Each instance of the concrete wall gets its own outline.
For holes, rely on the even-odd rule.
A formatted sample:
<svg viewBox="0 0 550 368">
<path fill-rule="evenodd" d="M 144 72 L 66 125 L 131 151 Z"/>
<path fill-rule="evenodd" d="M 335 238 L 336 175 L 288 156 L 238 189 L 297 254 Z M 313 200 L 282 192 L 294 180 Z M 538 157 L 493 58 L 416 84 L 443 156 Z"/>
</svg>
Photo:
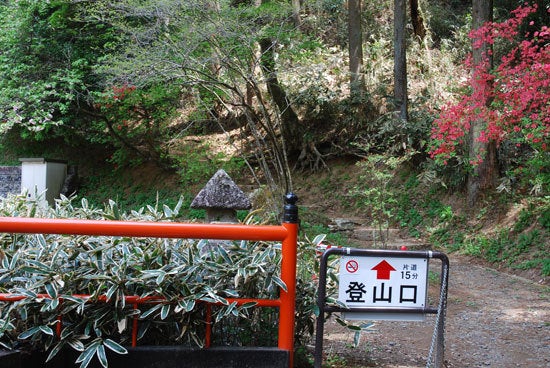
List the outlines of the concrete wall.
<svg viewBox="0 0 550 368">
<path fill-rule="evenodd" d="M 21 192 L 21 166 L 0 166 L 0 197 L 6 197 L 10 193 L 17 194 Z"/>
</svg>

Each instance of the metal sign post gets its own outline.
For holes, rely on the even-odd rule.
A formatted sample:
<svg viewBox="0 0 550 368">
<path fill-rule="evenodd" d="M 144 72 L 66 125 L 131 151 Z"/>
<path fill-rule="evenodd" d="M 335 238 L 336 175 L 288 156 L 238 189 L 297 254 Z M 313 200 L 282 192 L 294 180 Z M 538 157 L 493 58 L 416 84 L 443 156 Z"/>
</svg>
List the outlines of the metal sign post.
<svg viewBox="0 0 550 368">
<path fill-rule="evenodd" d="M 429 351 L 427 367 L 432 366 L 432 359 L 436 367 L 443 367 L 444 355 L 444 323 L 447 293 L 449 261 L 444 253 L 432 251 L 403 251 L 338 248 L 330 248 L 322 256 L 320 266 L 319 288 L 317 304 L 320 312 L 317 320 L 314 368 L 321 368 L 325 312 L 341 312 L 344 319 L 351 320 L 388 320 L 417 321 L 425 319 L 426 314 L 437 314 L 432 343 Z M 326 284 L 328 260 L 330 256 L 340 256 L 340 263 L 338 299 L 340 305 L 327 305 Z M 437 307 L 430 307 L 427 302 L 428 276 L 428 264 L 430 259 L 441 259 L 441 278 L 440 295 Z"/>
</svg>

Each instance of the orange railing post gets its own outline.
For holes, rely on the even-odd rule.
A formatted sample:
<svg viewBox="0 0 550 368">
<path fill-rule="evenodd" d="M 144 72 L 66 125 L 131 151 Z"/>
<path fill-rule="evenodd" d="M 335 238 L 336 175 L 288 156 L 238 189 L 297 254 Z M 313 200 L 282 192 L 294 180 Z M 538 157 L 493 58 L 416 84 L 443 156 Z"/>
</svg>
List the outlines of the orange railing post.
<svg viewBox="0 0 550 368">
<path fill-rule="evenodd" d="M 288 351 L 290 356 L 290 367 L 293 366 L 294 336 L 295 316 L 296 284 L 297 252 L 297 240 L 299 223 L 298 214 L 298 209 L 296 205 L 297 197 L 290 193 L 286 198 L 287 203 L 285 207 L 283 222 L 283 226 L 287 231 L 287 235 L 282 243 L 282 254 L 281 277 L 287 288 L 287 291 L 281 290 L 280 299 L 281 303 L 279 311 L 279 329 L 278 334 L 279 338 L 278 345 L 280 349 Z"/>
</svg>

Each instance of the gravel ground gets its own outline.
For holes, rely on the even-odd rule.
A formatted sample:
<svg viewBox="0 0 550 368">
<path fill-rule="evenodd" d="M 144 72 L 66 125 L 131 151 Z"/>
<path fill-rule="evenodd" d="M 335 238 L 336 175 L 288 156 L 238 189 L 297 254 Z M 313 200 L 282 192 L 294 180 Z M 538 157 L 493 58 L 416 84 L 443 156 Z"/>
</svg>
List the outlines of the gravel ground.
<svg viewBox="0 0 550 368">
<path fill-rule="evenodd" d="M 445 341 L 445 367 L 457 368 L 476 367 L 520 367 L 541 368 L 550 367 L 550 287 L 533 281 L 474 264 L 464 257 L 452 256 L 451 261 Z M 369 331 L 363 333 L 360 344 L 353 348 L 353 332 L 332 322 L 327 322 L 324 344 L 324 353 L 327 366 L 352 368 L 367 367 L 425 367 L 434 327 L 434 317 L 430 316 L 423 322 L 406 322 L 380 321 Z M 434 287 L 430 294 L 436 295 L 438 287 Z"/>
</svg>

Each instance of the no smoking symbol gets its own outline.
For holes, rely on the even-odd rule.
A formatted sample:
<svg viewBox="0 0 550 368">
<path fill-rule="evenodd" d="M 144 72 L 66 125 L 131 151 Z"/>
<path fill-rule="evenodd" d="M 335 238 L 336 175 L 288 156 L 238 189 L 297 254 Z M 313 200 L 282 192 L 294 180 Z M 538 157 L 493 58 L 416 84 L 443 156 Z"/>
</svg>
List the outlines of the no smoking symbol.
<svg viewBox="0 0 550 368">
<path fill-rule="evenodd" d="M 351 260 L 347 262 L 345 266 L 346 270 L 350 273 L 354 273 L 357 271 L 358 271 L 359 266 L 357 261 L 353 260 Z"/>
</svg>

